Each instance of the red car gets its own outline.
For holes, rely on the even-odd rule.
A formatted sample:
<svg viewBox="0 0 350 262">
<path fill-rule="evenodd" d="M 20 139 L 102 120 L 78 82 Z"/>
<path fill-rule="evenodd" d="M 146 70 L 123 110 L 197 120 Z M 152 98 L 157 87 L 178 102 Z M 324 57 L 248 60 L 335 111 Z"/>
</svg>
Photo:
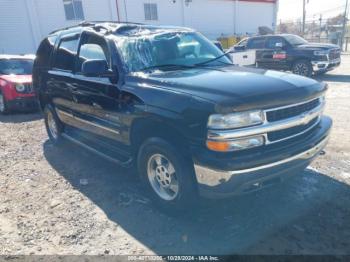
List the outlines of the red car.
<svg viewBox="0 0 350 262">
<path fill-rule="evenodd" d="M 32 84 L 32 71 L 34 59 L 35 57 L 32 55 L 0 55 L 0 113 L 7 113 L 13 110 L 20 111 L 32 111 L 37 109 L 38 105 L 37 101 Z"/>
</svg>

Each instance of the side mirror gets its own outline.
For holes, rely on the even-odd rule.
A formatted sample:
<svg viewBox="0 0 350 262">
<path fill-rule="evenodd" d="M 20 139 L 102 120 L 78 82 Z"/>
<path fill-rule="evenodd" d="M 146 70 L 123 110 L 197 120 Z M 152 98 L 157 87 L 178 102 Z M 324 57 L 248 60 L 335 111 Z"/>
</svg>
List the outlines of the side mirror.
<svg viewBox="0 0 350 262">
<path fill-rule="evenodd" d="M 86 60 L 82 65 L 82 71 L 83 75 L 91 77 L 103 77 L 101 76 L 109 77 L 113 76 L 113 72 L 112 72 L 109 70 L 107 62 L 104 60 Z"/>
<path fill-rule="evenodd" d="M 219 41 L 215 41 L 213 42 L 215 45 L 216 46 L 222 51 L 224 51 L 224 50 L 221 43 Z"/>
<path fill-rule="evenodd" d="M 247 48 L 245 46 L 241 45 L 236 45 L 238 46 L 234 46 L 234 50 L 239 51 L 243 51 Z"/>
</svg>

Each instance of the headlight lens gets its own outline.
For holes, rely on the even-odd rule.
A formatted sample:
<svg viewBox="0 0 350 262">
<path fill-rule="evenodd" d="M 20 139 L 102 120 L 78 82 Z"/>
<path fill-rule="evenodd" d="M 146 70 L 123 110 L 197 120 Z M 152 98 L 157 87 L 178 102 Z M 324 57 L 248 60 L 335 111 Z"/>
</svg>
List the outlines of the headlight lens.
<svg viewBox="0 0 350 262">
<path fill-rule="evenodd" d="M 314 55 L 317 56 L 324 56 L 328 55 L 329 52 L 327 51 L 314 51 Z"/>
<path fill-rule="evenodd" d="M 261 111 L 250 111 L 252 112 L 234 113 L 222 115 L 220 114 L 211 115 L 209 118 L 208 123 L 208 128 L 215 129 L 231 129 L 236 128 L 253 126 L 255 125 L 262 124 L 264 120 L 263 112 Z"/>
<path fill-rule="evenodd" d="M 21 93 L 25 92 L 26 88 L 24 84 L 16 84 L 15 87 L 17 92 Z"/>
<path fill-rule="evenodd" d="M 227 141 L 214 141 L 208 140 L 207 143 L 207 147 L 211 150 L 219 152 L 229 152 L 248 149 L 264 145 L 265 140 L 263 136 L 261 135 L 257 135 L 259 136 L 256 136 L 245 138 Z"/>
</svg>

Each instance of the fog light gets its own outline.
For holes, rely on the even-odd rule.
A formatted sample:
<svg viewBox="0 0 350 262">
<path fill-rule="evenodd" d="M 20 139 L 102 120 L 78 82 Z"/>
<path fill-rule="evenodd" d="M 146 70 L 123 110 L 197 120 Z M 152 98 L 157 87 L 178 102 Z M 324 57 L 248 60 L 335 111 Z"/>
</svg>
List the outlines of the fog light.
<svg viewBox="0 0 350 262">
<path fill-rule="evenodd" d="M 208 140 L 207 143 L 207 147 L 211 150 L 219 152 L 227 152 L 243 150 L 252 148 L 264 145 L 265 140 L 263 136 L 253 136 L 255 137 L 251 137 L 240 139 L 225 141 L 216 141 Z"/>
</svg>

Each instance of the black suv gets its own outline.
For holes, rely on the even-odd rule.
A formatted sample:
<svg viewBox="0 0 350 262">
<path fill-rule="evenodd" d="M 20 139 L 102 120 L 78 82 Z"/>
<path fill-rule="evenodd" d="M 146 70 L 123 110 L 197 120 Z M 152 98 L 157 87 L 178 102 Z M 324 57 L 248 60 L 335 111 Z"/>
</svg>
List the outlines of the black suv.
<svg viewBox="0 0 350 262">
<path fill-rule="evenodd" d="M 210 41 L 197 32 L 187 28 L 154 26 L 122 23 L 95 23 L 91 22 L 53 32 L 40 45 L 34 67 L 33 80 L 45 117 L 45 122 L 50 140 L 56 145 L 64 138 L 126 167 L 137 167 L 141 179 L 156 203 L 173 210 L 193 204 L 198 194 L 213 197 L 224 197 L 239 193 L 252 191 L 282 180 L 290 175 L 302 172 L 326 145 L 332 123 L 331 119 L 322 115 L 326 84 L 296 75 L 235 66 L 223 52 Z"/>
<path fill-rule="evenodd" d="M 339 66 L 341 62 L 341 51 L 339 46 L 331 44 L 310 43 L 297 35 L 285 34 L 280 35 L 271 35 L 254 37 L 248 38 L 243 40 L 233 48 L 237 51 L 252 50 L 252 49 L 256 50 L 256 62 L 258 67 L 270 69 L 291 71 L 296 74 L 310 77 L 314 73 L 321 74 L 331 70 Z"/>
</svg>

